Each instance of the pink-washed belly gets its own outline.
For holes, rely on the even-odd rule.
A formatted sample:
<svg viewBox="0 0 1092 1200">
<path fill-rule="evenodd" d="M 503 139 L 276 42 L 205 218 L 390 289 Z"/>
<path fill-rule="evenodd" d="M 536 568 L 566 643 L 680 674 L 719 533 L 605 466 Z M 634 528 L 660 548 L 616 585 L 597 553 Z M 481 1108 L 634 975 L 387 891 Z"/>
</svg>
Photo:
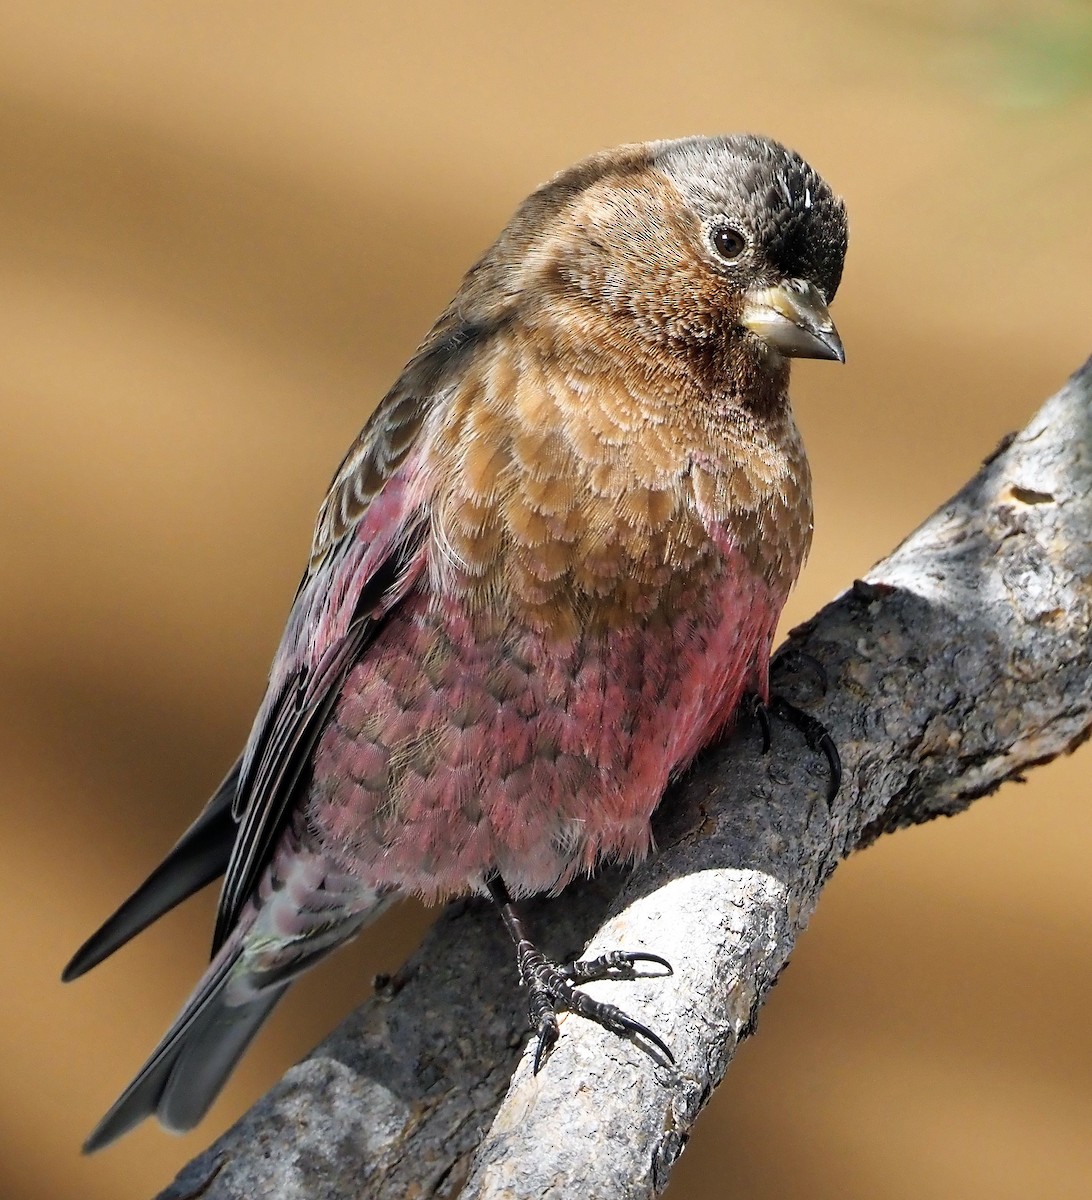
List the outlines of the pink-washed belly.
<svg viewBox="0 0 1092 1200">
<path fill-rule="evenodd" d="M 438 604 L 421 595 L 409 597 L 353 672 L 316 751 L 307 818 L 321 846 L 370 887 L 393 886 L 434 900 L 476 889 L 496 870 L 517 895 L 555 889 L 603 859 L 634 861 L 650 846 L 649 818 L 668 782 L 730 719 L 744 689 L 765 690 L 769 645 L 782 601 L 743 571 L 742 578 L 721 581 L 698 606 L 564 645 L 515 625 L 485 633 L 452 603 Z"/>
</svg>

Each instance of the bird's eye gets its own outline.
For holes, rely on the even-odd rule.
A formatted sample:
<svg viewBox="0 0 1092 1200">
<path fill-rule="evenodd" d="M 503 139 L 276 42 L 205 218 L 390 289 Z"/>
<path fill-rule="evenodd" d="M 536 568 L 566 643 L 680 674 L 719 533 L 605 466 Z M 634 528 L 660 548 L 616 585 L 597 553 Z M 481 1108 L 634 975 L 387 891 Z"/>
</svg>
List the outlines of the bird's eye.
<svg viewBox="0 0 1092 1200">
<path fill-rule="evenodd" d="M 747 247 L 747 242 L 743 234 L 731 226 L 719 225 L 714 228 L 710 235 L 710 241 L 713 249 L 717 256 L 726 262 L 730 262 L 739 258 Z"/>
</svg>

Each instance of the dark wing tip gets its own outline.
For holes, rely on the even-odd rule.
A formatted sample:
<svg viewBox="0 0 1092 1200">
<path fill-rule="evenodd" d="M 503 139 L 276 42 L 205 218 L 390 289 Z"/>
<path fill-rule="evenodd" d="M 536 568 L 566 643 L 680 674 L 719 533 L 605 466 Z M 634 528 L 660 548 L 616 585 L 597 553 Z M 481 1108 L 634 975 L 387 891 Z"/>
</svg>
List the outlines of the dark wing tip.
<svg viewBox="0 0 1092 1200">
<path fill-rule="evenodd" d="M 237 830 L 230 813 L 237 786 L 240 765 L 237 761 L 199 816 L 163 861 L 140 886 L 79 948 L 61 973 L 62 982 L 69 982 L 81 976 L 105 959 L 158 918 L 224 873 Z"/>
<path fill-rule="evenodd" d="M 103 929 L 100 929 L 83 943 L 64 968 L 61 974 L 61 982 L 68 983 L 74 981 L 102 961 L 111 951 L 109 947 L 104 948 L 99 939 Z"/>
</svg>

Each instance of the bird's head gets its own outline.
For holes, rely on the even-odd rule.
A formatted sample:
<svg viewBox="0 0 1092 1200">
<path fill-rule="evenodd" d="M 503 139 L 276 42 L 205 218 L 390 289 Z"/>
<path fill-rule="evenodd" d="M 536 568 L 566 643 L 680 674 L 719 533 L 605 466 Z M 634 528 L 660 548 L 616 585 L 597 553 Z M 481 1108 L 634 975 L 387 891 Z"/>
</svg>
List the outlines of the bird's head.
<svg viewBox="0 0 1092 1200">
<path fill-rule="evenodd" d="M 608 336 L 623 345 L 666 346 L 708 361 L 731 362 L 736 373 L 769 370 L 782 374 L 788 356 L 844 360 L 842 344 L 827 309 L 840 282 L 847 241 L 845 206 L 820 176 L 795 153 L 769 139 L 748 135 L 646 143 L 603 152 L 568 169 L 527 199 L 486 261 L 500 272 L 492 276 L 531 324 L 560 320 L 569 328 L 585 322 L 589 336 Z"/>
</svg>

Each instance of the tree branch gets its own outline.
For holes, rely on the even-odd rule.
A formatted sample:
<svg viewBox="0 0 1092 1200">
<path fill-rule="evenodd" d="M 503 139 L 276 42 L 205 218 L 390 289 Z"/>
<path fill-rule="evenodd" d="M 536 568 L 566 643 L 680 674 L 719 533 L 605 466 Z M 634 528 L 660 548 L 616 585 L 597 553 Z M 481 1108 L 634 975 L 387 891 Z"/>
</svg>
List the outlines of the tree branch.
<svg viewBox="0 0 1092 1200">
<path fill-rule="evenodd" d="M 663 803 L 656 822 L 661 852 L 633 874 L 610 872 L 527 909 L 545 949 L 564 956 L 590 939 L 589 956 L 614 948 L 645 949 L 670 957 L 677 972 L 669 979 L 588 985 L 663 1036 L 677 1056 L 677 1068 L 660 1065 L 639 1047 L 576 1017 L 564 1017 L 562 1037 L 540 1076 L 531 1076 L 525 1010 L 510 944 L 494 911 L 479 901 L 448 908 L 385 998 L 370 999 L 216 1143 L 186 1167 L 161 1197 L 397 1198 L 652 1197 L 662 1189 L 697 1115 L 727 1068 L 839 860 L 884 832 L 961 810 L 999 784 L 1080 744 L 1092 727 L 1092 360 L 950 501 L 869 574 L 791 635 L 791 642 L 826 666 L 831 686 L 809 709 L 830 729 L 846 767 L 841 792 L 828 809 L 826 764 L 793 730 L 776 726 L 772 753 L 762 756 L 754 728 L 707 754 Z M 793 679 L 782 669 L 774 683 L 803 704 L 806 674 Z"/>
</svg>

